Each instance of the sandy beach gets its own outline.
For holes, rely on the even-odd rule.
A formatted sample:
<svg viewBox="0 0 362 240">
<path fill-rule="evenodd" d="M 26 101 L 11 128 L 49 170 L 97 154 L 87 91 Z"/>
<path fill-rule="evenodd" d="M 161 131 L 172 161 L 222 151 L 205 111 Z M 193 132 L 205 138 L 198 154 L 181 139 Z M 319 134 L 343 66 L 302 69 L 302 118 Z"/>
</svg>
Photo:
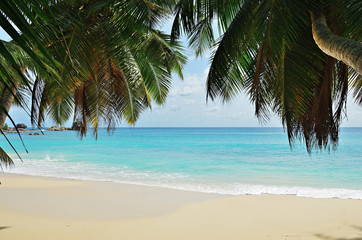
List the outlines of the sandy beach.
<svg viewBox="0 0 362 240">
<path fill-rule="evenodd" d="M 8 240 L 23 239 L 37 240 L 44 239 L 156 239 L 281 239 L 362 240 L 362 200 L 328 199 L 316 199 L 291 196 L 266 195 L 258 196 L 231 196 L 174 190 L 164 188 L 140 186 L 107 182 L 96 182 L 37 177 L 1 173 L 0 200 L 0 239 Z"/>
</svg>

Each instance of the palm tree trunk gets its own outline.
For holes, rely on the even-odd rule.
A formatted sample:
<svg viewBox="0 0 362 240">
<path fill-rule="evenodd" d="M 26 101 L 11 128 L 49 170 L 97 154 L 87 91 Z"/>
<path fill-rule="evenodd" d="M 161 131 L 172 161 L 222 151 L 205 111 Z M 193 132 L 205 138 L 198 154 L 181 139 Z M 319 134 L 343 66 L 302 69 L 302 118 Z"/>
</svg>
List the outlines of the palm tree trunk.
<svg viewBox="0 0 362 240">
<path fill-rule="evenodd" d="M 328 27 L 326 21 L 326 19 L 323 13 L 311 13 L 313 38 L 320 49 L 326 54 L 343 62 L 353 68 L 358 74 L 362 75 L 362 45 L 358 42 L 338 36 L 332 33 Z"/>
<path fill-rule="evenodd" d="M 0 106 L 2 106 L 2 108 L 0 110 L 0 128 L 2 129 L 4 125 L 5 121 L 7 117 L 7 113 L 9 112 L 11 106 L 15 99 L 16 92 L 19 85 L 18 83 L 13 83 L 15 84 L 8 87 L 4 87 L 3 91 L 0 97 Z"/>
</svg>

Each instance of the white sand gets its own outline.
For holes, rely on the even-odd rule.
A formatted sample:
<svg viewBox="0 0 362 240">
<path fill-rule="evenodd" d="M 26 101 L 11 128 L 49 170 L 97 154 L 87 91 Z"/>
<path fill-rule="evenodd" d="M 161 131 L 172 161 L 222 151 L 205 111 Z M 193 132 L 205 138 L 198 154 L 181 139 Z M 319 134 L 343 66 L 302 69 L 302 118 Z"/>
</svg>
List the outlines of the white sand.
<svg viewBox="0 0 362 240">
<path fill-rule="evenodd" d="M 103 182 L 82 181 L 47 178 L 33 177 L 1 173 L 0 177 L 2 184 L 0 188 L 0 240 L 27 239 L 31 240 L 46 239 L 105 239 L 154 240 L 171 239 L 275 239 L 301 239 L 340 240 L 362 240 L 362 200 L 328 199 L 316 199 L 287 196 L 268 195 L 262 196 L 230 196 L 173 190 L 169 189 Z"/>
</svg>

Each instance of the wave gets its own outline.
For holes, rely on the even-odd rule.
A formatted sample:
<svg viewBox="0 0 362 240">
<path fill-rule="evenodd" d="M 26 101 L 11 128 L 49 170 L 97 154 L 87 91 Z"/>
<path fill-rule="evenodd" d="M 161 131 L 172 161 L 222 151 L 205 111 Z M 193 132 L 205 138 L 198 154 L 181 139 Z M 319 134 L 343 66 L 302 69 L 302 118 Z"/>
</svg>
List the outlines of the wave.
<svg viewBox="0 0 362 240">
<path fill-rule="evenodd" d="M 321 198 L 330 198 L 353 199 L 362 199 L 362 190 L 347 189 L 337 188 L 318 188 L 306 187 L 274 186 L 262 185 L 242 184 L 236 183 L 238 184 L 224 185 L 209 185 L 201 185 L 197 186 L 193 185 L 177 186 L 172 186 L 164 185 L 161 187 L 166 187 L 178 189 L 183 190 L 222 194 L 229 195 L 263 195 L 267 194 L 274 195 L 292 195 L 300 197 Z"/>
<path fill-rule="evenodd" d="M 301 187 L 279 186 L 258 185 L 248 184 L 240 184 L 238 183 L 227 185 L 191 183 L 167 183 L 151 181 L 118 180 L 106 177 L 98 178 L 83 175 L 73 176 L 65 176 L 61 174 L 37 174 L 21 171 L 10 171 L 13 173 L 35 176 L 50 177 L 54 177 L 68 179 L 91 181 L 97 181 L 114 182 L 124 184 L 129 184 L 154 187 L 160 187 L 178 190 L 197 192 L 210 193 L 226 195 L 293 195 L 298 197 L 321 198 L 328 198 L 351 199 L 362 200 L 362 190 L 337 188 L 323 188 Z"/>
<path fill-rule="evenodd" d="M 98 181 L 109 181 L 127 184 L 133 184 L 137 185 L 159 187 L 189 191 L 220 194 L 227 195 L 261 195 L 265 194 L 282 195 L 292 195 L 300 197 L 321 198 L 362 199 L 362 190 L 339 188 L 317 188 L 302 186 L 279 186 L 255 184 L 232 183 L 212 182 L 202 181 L 192 178 L 191 176 L 179 173 L 166 173 L 147 171 L 136 171 L 131 169 L 125 165 L 102 165 L 98 163 L 80 162 L 73 162 L 69 161 L 60 155 L 56 157 L 52 158 L 47 154 L 43 159 L 27 159 L 20 165 L 8 172 L 35 176 L 54 177 L 72 179 Z"/>
</svg>

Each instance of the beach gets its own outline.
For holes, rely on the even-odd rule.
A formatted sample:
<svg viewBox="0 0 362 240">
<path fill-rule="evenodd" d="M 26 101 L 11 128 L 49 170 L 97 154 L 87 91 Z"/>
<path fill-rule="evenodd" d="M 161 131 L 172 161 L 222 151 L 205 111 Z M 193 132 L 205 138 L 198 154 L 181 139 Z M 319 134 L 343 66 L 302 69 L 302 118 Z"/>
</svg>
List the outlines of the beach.
<svg viewBox="0 0 362 240">
<path fill-rule="evenodd" d="M 355 240 L 362 238 L 362 201 L 345 199 L 320 199 L 290 196 L 286 195 L 246 195 L 234 196 L 177 190 L 157 187 L 141 186 L 109 182 L 85 181 L 1 173 L 0 202 L 0 239 L 12 240 L 19 239 L 156 239 L 321 239 Z"/>
<path fill-rule="evenodd" d="M 101 1 L 97 0 L 57 1 L 1 1 L 0 11 L 0 132 L 3 136 L 0 152 L 0 240 L 353 240 L 362 240 L 362 50 L 360 21 L 362 1 L 336 1 Z"/>
</svg>

